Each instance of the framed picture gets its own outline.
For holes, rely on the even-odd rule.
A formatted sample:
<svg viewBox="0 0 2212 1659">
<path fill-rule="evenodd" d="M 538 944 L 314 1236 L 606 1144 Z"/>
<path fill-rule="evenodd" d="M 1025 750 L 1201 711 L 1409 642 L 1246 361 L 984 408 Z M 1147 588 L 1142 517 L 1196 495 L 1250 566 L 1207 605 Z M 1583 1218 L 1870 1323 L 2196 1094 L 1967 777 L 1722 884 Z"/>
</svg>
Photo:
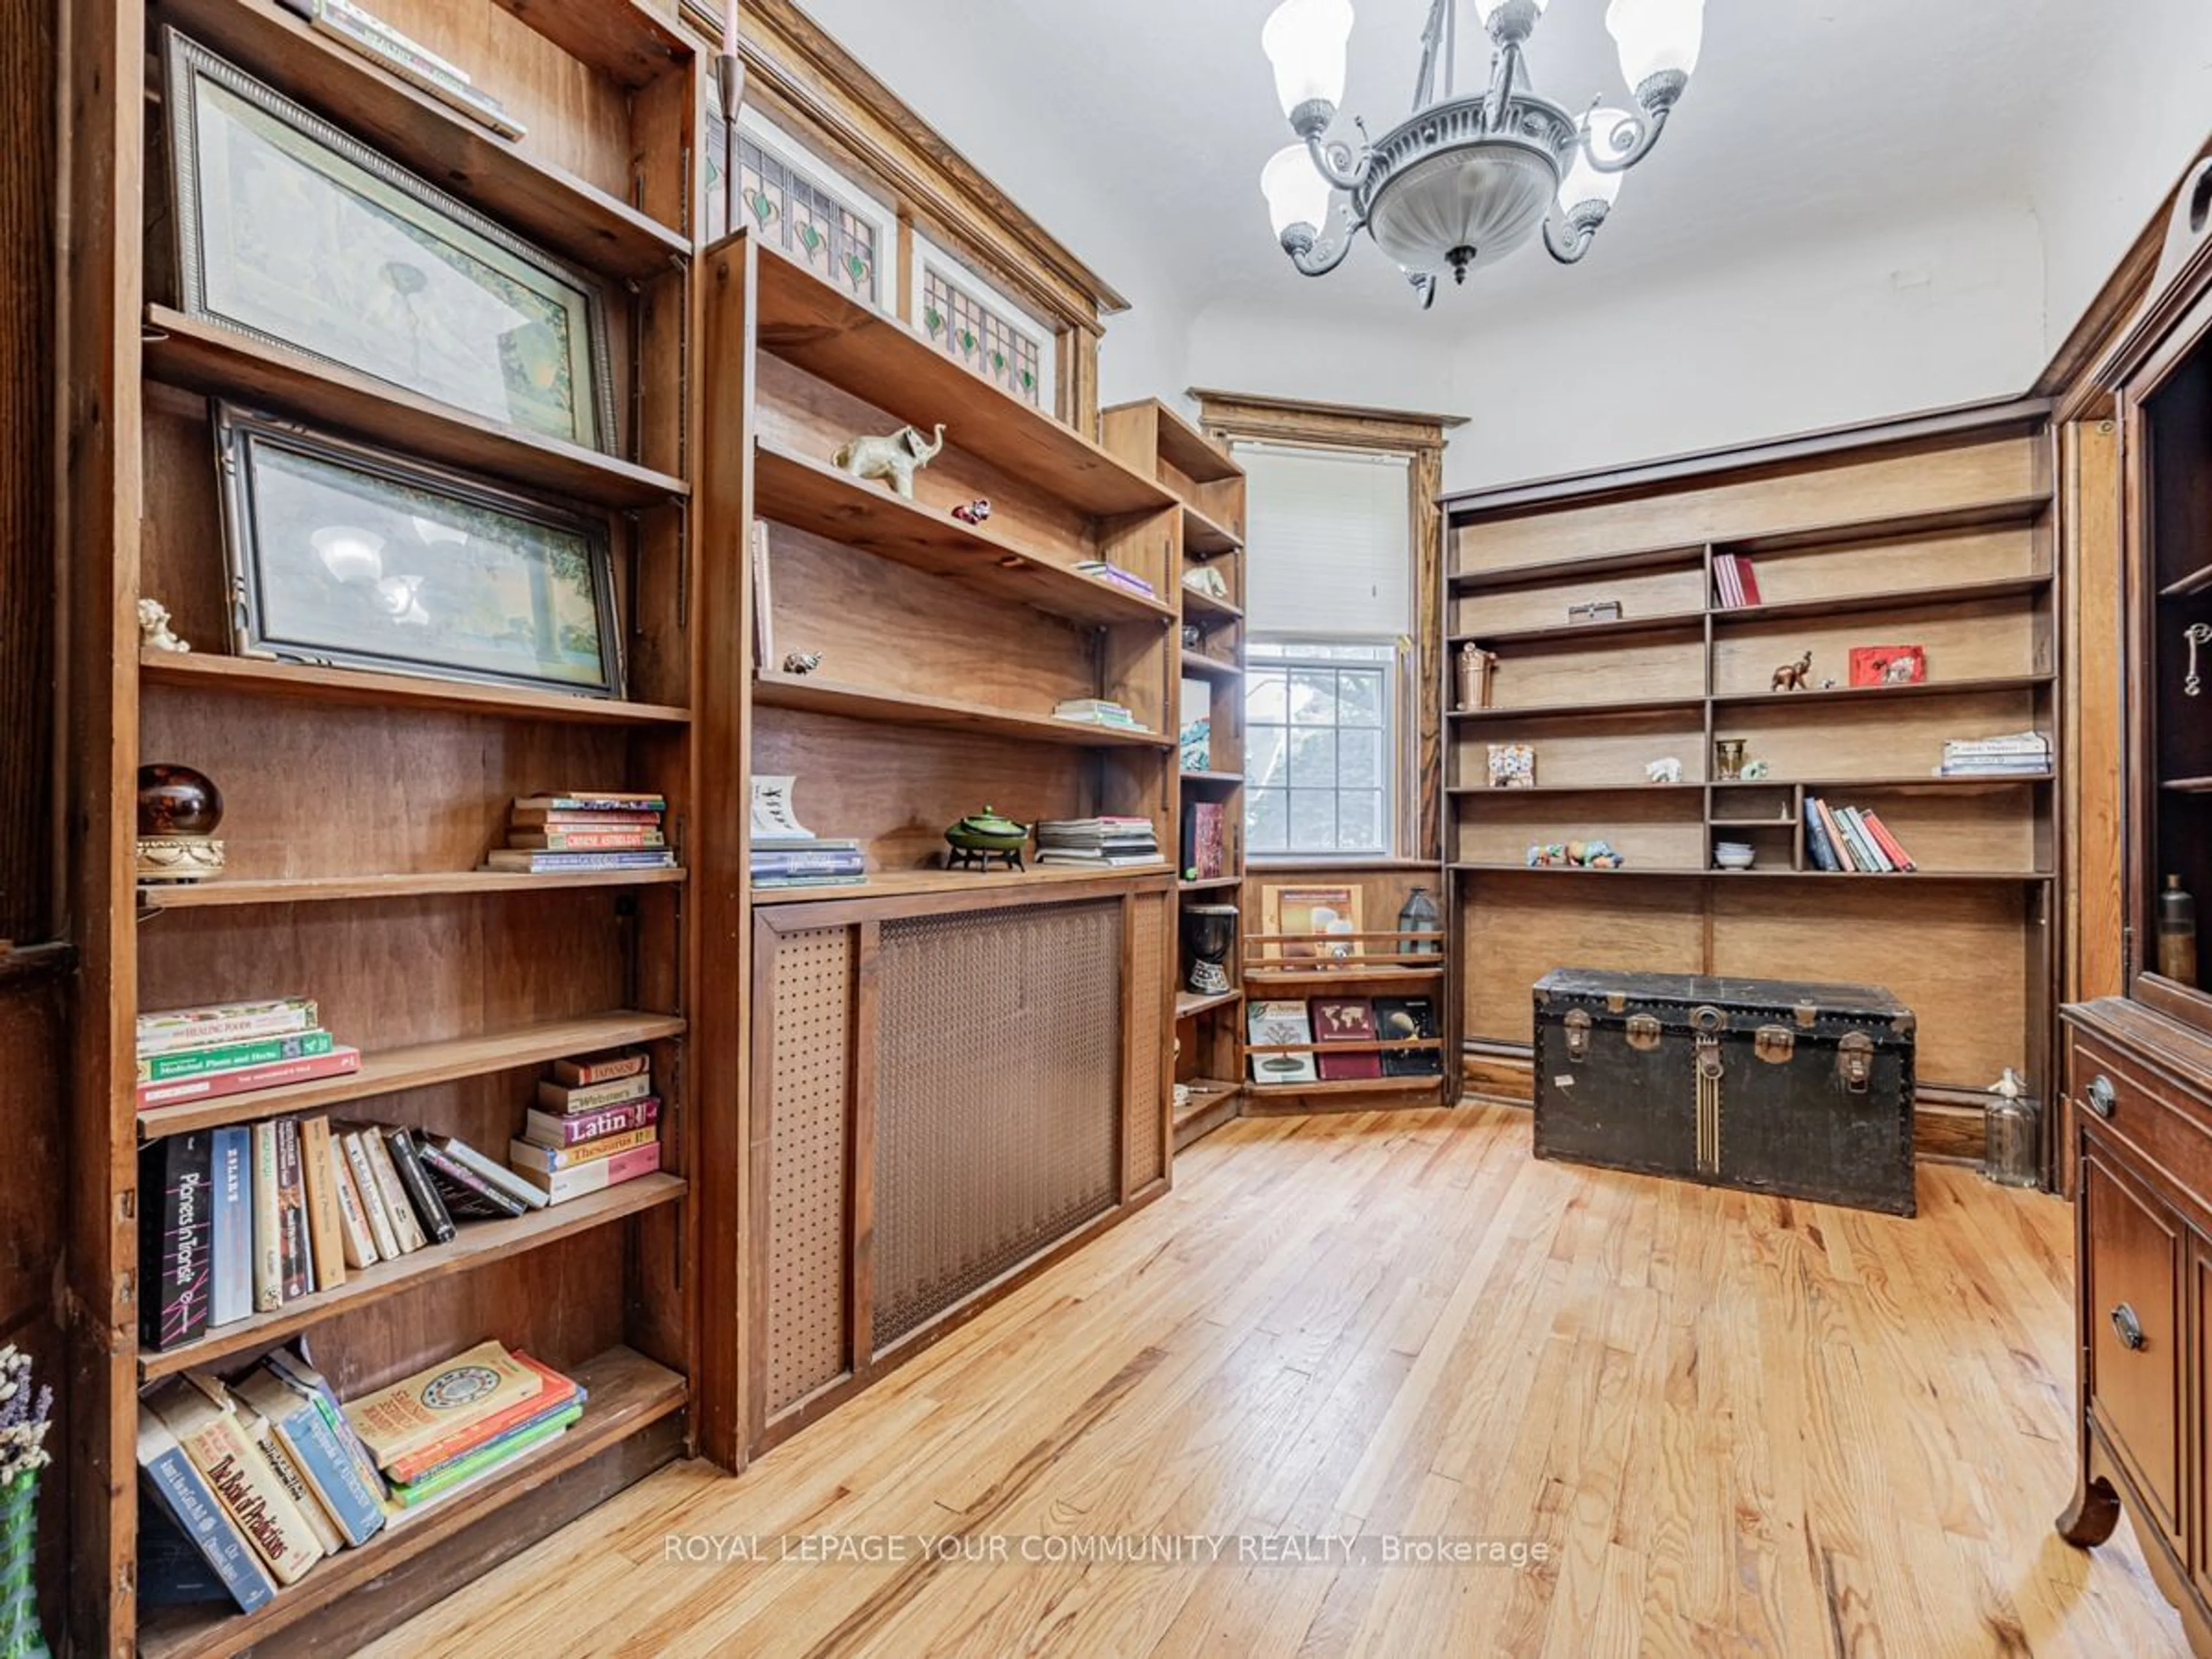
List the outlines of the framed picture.
<svg viewBox="0 0 2212 1659">
<path fill-rule="evenodd" d="M 1853 687 L 1867 687 L 1925 683 L 1927 673 L 1924 647 L 1917 644 L 1851 647 L 1849 655 L 1849 684 Z"/>
<path fill-rule="evenodd" d="M 1263 954 L 1270 959 L 1316 960 L 1358 954 L 1358 941 L 1342 936 L 1358 934 L 1364 927 L 1361 891 L 1351 884 L 1266 885 L 1262 889 L 1262 932 L 1267 934 L 1311 936 L 1268 943 Z"/>
<path fill-rule="evenodd" d="M 624 691 L 608 526 L 380 451 L 220 404 L 216 416 L 234 647 L 240 654 L 612 697 Z"/>
<path fill-rule="evenodd" d="M 163 30 L 181 307 L 187 313 L 381 380 L 507 428 L 606 452 L 617 447 L 603 294 L 597 285 L 174 31 Z"/>
</svg>

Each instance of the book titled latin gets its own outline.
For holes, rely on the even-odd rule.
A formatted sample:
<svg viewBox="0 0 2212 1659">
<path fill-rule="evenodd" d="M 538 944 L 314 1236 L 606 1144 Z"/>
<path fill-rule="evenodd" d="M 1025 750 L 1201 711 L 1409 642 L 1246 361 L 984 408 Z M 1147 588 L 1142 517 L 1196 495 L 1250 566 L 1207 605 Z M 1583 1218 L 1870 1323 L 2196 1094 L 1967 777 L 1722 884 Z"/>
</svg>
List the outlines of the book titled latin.
<svg viewBox="0 0 2212 1659">
<path fill-rule="evenodd" d="M 374 1534 L 384 1522 L 381 1493 L 371 1490 L 345 1445 L 325 1416 L 312 1390 L 299 1387 L 276 1369 L 259 1366 L 234 1387 L 234 1393 L 263 1418 L 346 1543 L 358 1547 Z"/>
<path fill-rule="evenodd" d="M 220 1404 L 191 1378 L 179 1378 L 158 1389 L 148 1401 L 204 1478 L 220 1505 L 280 1585 L 295 1583 L 322 1557 L 323 1550 L 311 1526 L 227 1405 Z"/>
<path fill-rule="evenodd" d="M 144 1147 L 140 1158 L 140 1237 L 142 1272 L 146 1294 L 141 1297 L 141 1340 L 153 1349 L 173 1348 L 204 1334 L 209 1325 L 213 1275 L 213 1195 L 211 1137 L 204 1131 L 167 1136 Z"/>
<path fill-rule="evenodd" d="M 660 1102 L 657 1095 L 570 1115 L 532 1109 L 526 1115 L 526 1140 L 543 1147 L 560 1149 L 653 1125 L 659 1116 Z"/>
<path fill-rule="evenodd" d="M 145 1485 L 185 1538 L 190 1540 L 242 1612 L 252 1612 L 272 1598 L 277 1585 L 168 1426 L 143 1400 L 138 1406 L 137 1455 Z"/>
<path fill-rule="evenodd" d="M 141 1057 L 300 1032 L 318 1028 L 318 1006 L 312 999 L 283 998 L 256 1002 L 210 1006 L 142 1013 L 136 1020 L 136 1052 Z"/>
<path fill-rule="evenodd" d="M 543 1373 L 514 1356 L 497 1340 L 488 1340 L 449 1359 L 346 1404 L 345 1415 L 381 1468 L 389 1469 L 395 1462 L 446 1437 L 465 1431 L 521 1401 L 536 1397 L 546 1385 Z"/>
<path fill-rule="evenodd" d="M 137 1085 L 136 1091 L 137 1106 L 141 1109 L 227 1097 L 242 1093 L 349 1074 L 359 1070 L 362 1058 L 358 1049 L 349 1046 L 335 1046 L 326 1054 L 243 1067 L 185 1079 Z"/>
<path fill-rule="evenodd" d="M 646 1126 L 556 1147 L 544 1146 L 524 1139 L 510 1141 L 509 1165 L 529 1175 L 550 1175 L 650 1145 L 657 1139 L 657 1127 Z"/>
<path fill-rule="evenodd" d="M 517 1173 L 537 1188 L 549 1202 L 556 1204 L 617 1185 L 659 1170 L 663 1149 L 657 1140 L 629 1151 L 550 1173 L 525 1169 Z"/>
</svg>

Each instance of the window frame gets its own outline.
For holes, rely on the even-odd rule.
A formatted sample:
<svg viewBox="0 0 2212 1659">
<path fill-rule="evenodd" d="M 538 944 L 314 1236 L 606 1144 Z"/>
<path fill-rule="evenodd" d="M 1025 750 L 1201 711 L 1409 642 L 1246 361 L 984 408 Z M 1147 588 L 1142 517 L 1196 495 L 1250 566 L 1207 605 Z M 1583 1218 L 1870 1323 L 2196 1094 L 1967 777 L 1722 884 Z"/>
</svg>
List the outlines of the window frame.
<svg viewBox="0 0 2212 1659">
<path fill-rule="evenodd" d="M 895 210 L 762 113 L 750 100 L 741 106 L 726 163 L 732 172 L 727 184 L 733 230 L 751 222 L 737 218 L 742 202 L 737 186 L 741 170 L 737 140 L 747 138 L 787 170 L 797 173 L 858 218 L 866 221 L 875 233 L 874 297 L 854 295 L 873 309 L 890 317 L 898 316 L 900 224 Z"/>
<path fill-rule="evenodd" d="M 1249 866 L 1369 865 L 1395 858 L 1399 836 L 1400 773 L 1402 654 L 1400 638 L 1264 635 L 1248 641 L 1242 696 L 1244 732 L 1244 830 Z M 1340 677 L 1335 707 L 1341 710 L 1340 677 L 1346 672 L 1373 673 L 1379 680 L 1376 722 L 1347 726 L 1338 716 L 1326 725 L 1337 737 L 1334 766 L 1336 779 L 1327 789 L 1336 804 L 1336 837 L 1342 840 L 1342 798 L 1348 793 L 1371 794 L 1376 799 L 1376 842 L 1367 848 L 1316 850 L 1291 845 L 1292 835 L 1292 736 L 1302 728 L 1294 718 L 1287 694 L 1293 675 L 1324 672 Z M 1342 735 L 1346 730 L 1376 732 L 1376 772 L 1373 785 L 1346 786 L 1342 781 Z M 1280 793 L 1285 845 L 1277 849 L 1260 847 L 1256 824 L 1260 795 Z M 1256 775 L 1262 731 L 1283 732 L 1281 784 L 1263 784 Z M 1285 687 L 1283 720 L 1258 720 L 1254 705 L 1262 680 L 1279 673 Z"/>
<path fill-rule="evenodd" d="M 1036 409 L 1048 415 L 1057 415 L 1059 330 L 1016 301 L 967 264 L 916 229 L 912 234 L 911 276 L 907 295 L 909 327 L 937 349 L 956 362 L 961 361 L 930 336 L 925 323 L 928 276 L 933 269 L 951 286 L 963 289 L 1036 347 L 1038 359 Z M 977 377 L 994 385 L 1000 384 L 979 372 Z M 1021 395 L 1002 386 L 1011 397 Z"/>
</svg>

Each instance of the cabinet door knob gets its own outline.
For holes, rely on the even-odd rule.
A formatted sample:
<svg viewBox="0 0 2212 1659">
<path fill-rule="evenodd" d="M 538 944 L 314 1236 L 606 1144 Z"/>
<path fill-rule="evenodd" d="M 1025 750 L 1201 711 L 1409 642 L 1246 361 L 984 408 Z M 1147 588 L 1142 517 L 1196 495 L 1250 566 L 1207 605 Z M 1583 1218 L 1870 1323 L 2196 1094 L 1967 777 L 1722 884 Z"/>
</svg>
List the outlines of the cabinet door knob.
<svg viewBox="0 0 2212 1659">
<path fill-rule="evenodd" d="M 2147 1339 L 2138 1317 L 2129 1304 L 2123 1303 L 2112 1308 L 2110 1316 L 2111 1322 L 2124 1346 L 2132 1351 L 2141 1351 L 2147 1346 Z"/>
<path fill-rule="evenodd" d="M 2087 1091 L 2087 1103 L 2094 1113 L 2102 1119 L 2110 1120 L 2113 1117 L 2116 1103 L 2116 1091 L 2109 1078 L 2100 1073 L 2091 1081 Z"/>
</svg>

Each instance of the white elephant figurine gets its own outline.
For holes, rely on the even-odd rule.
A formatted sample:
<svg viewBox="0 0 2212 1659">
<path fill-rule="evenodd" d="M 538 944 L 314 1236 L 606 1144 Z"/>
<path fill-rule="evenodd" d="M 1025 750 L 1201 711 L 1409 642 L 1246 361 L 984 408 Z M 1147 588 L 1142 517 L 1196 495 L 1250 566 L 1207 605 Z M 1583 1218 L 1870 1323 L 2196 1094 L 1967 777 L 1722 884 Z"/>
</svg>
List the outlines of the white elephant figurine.
<svg viewBox="0 0 2212 1659">
<path fill-rule="evenodd" d="M 882 478 L 888 481 L 895 493 L 907 500 L 914 499 L 914 474 L 935 459 L 942 449 L 946 426 L 938 422 L 933 437 L 927 439 L 912 425 L 890 435 L 858 437 L 841 447 L 833 458 L 836 466 L 859 479 Z"/>
<path fill-rule="evenodd" d="M 1676 785 L 1682 781 L 1682 762 L 1677 757 L 1670 757 L 1655 760 L 1647 763 L 1646 771 L 1648 781 L 1655 785 Z"/>
</svg>

